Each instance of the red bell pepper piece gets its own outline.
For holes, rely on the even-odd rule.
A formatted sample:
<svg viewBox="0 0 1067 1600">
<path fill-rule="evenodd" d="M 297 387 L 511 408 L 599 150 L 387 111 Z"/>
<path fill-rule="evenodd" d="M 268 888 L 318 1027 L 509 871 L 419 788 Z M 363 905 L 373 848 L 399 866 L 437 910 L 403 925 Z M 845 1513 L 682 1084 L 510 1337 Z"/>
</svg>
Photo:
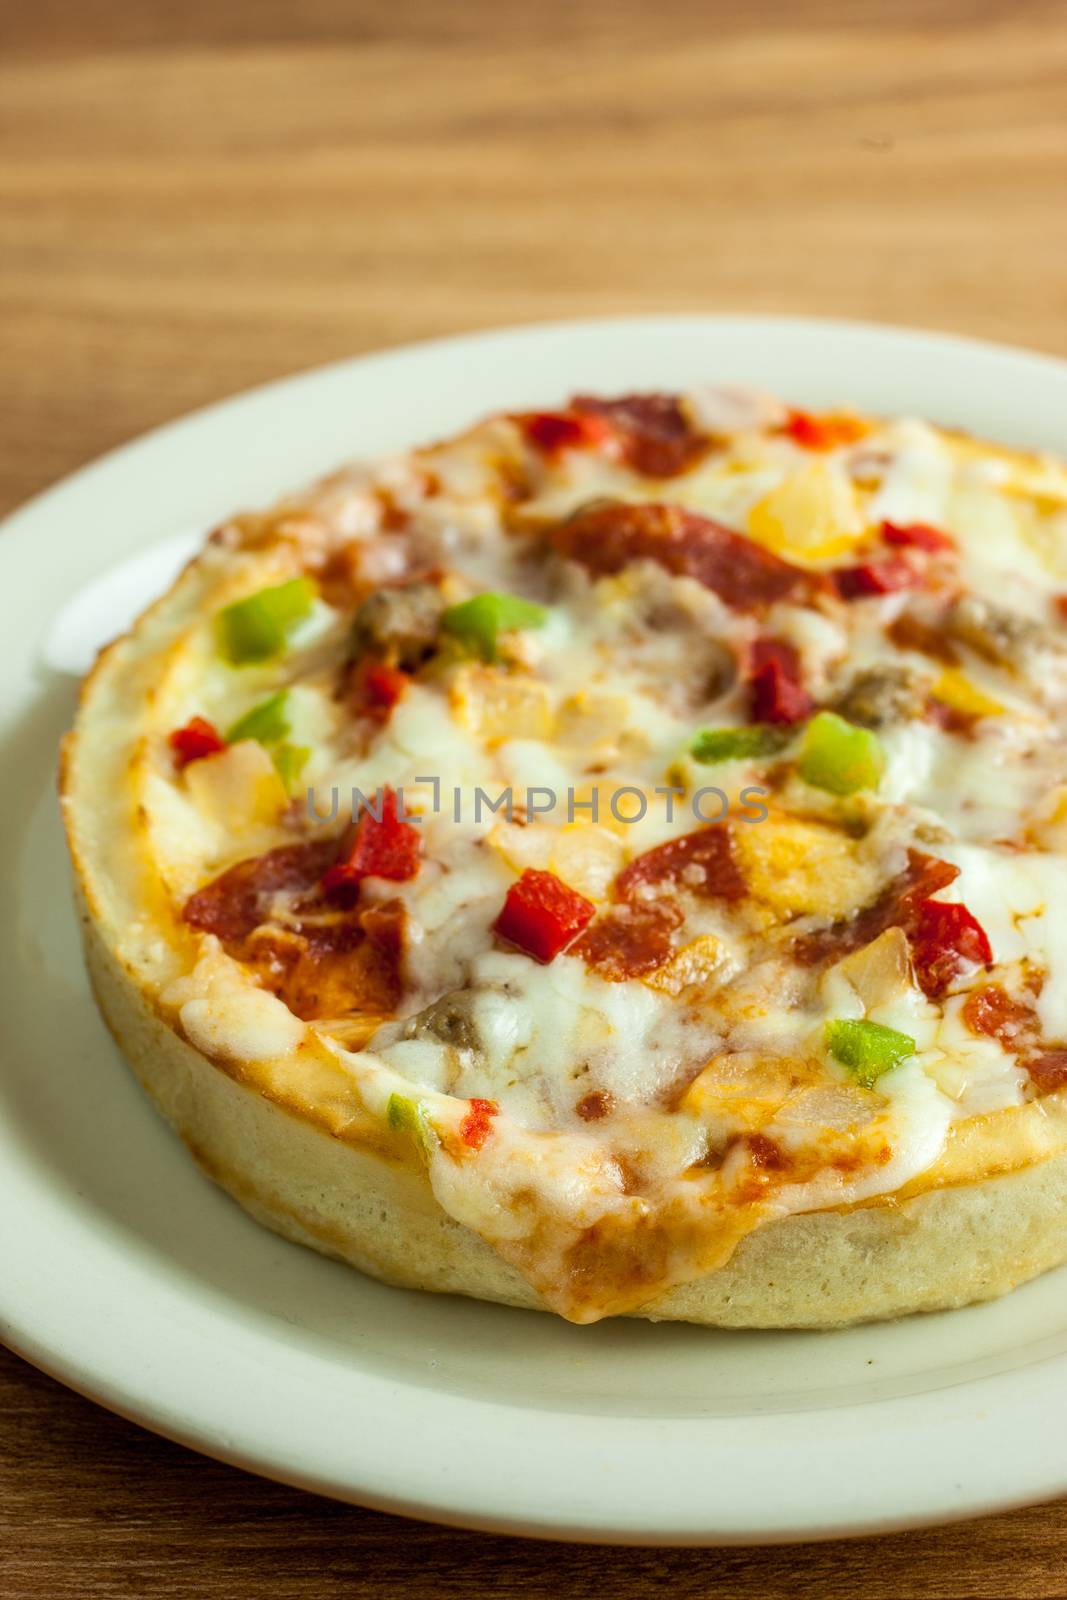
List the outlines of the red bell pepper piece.
<svg viewBox="0 0 1067 1600">
<path fill-rule="evenodd" d="M 750 713 L 752 721 L 763 723 L 790 724 L 804 720 L 814 710 L 814 701 L 803 686 L 799 654 L 790 643 L 770 638 L 757 639 L 751 650 L 749 664 Z"/>
<path fill-rule="evenodd" d="M 993 959 L 992 947 L 986 933 L 972 913 L 964 905 L 926 900 L 917 907 L 914 924 L 910 931 L 913 959 L 920 986 L 929 998 L 940 998 L 966 964 L 988 965 Z"/>
<path fill-rule="evenodd" d="M 914 585 L 919 579 L 919 575 L 908 562 L 900 558 L 889 558 L 836 569 L 830 575 L 841 599 L 850 600 L 887 594 Z"/>
<path fill-rule="evenodd" d="M 612 431 L 610 424 L 604 417 L 590 413 L 544 412 L 524 415 L 518 418 L 529 441 L 547 455 L 555 455 L 566 449 L 592 448 L 604 442 Z"/>
<path fill-rule="evenodd" d="M 472 1150 L 478 1150 L 483 1146 L 491 1130 L 492 1118 L 499 1113 L 499 1105 L 495 1101 L 472 1097 L 469 1102 L 469 1110 L 462 1120 L 460 1127 L 460 1136 L 464 1144 Z"/>
<path fill-rule="evenodd" d="M 211 722 L 200 716 L 194 716 L 189 722 L 169 735 L 168 743 L 173 751 L 176 766 L 180 771 L 193 762 L 225 750 L 228 744 Z"/>
<path fill-rule="evenodd" d="M 783 430 L 799 445 L 809 450 L 826 451 L 841 445 L 852 443 L 863 437 L 867 430 L 866 426 L 860 419 L 841 414 L 816 415 L 799 410 L 791 410 Z"/>
<path fill-rule="evenodd" d="M 880 532 L 882 540 L 894 547 L 918 549 L 932 554 L 956 550 L 956 541 L 950 534 L 934 526 L 922 523 L 896 524 L 887 520 L 882 523 Z"/>
<path fill-rule="evenodd" d="M 339 860 L 325 872 L 321 881 L 322 890 L 328 898 L 341 905 L 348 906 L 355 904 L 363 878 L 374 876 L 394 881 L 407 881 L 418 873 L 421 853 L 421 836 L 416 826 L 397 817 L 397 794 L 389 787 L 383 790 L 380 818 L 366 809 L 346 843 Z"/>
<path fill-rule="evenodd" d="M 357 709 L 374 721 L 385 722 L 411 680 L 408 674 L 384 662 L 368 658 L 359 664 L 354 677 L 354 686 Z"/>
<path fill-rule="evenodd" d="M 494 924 L 494 931 L 542 964 L 548 963 L 567 946 L 590 921 L 596 912 L 594 904 L 548 871 L 528 868 L 508 890 L 503 907 Z"/>
</svg>

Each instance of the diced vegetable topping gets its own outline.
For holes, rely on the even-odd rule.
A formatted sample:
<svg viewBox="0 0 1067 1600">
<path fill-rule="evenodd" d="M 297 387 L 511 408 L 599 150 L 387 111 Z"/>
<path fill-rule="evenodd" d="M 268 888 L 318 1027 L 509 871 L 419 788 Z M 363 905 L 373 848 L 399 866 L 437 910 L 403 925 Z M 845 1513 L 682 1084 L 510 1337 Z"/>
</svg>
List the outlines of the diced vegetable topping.
<svg viewBox="0 0 1067 1600">
<path fill-rule="evenodd" d="M 547 455 L 556 455 L 564 450 L 591 448 L 603 442 L 612 433 L 607 419 L 594 414 L 541 412 L 522 415 L 517 419 L 530 443 Z"/>
<path fill-rule="evenodd" d="M 375 720 L 385 721 L 411 681 L 409 674 L 381 661 L 369 660 L 363 663 L 358 675 L 358 691 L 362 697 L 364 711 Z"/>
<path fill-rule="evenodd" d="M 885 520 L 881 526 L 881 537 L 887 543 L 895 547 L 919 549 L 931 554 L 956 550 L 956 541 L 949 533 L 928 524 L 916 523 L 900 525 Z"/>
<path fill-rule="evenodd" d="M 288 742 L 282 742 L 275 746 L 271 753 L 274 765 L 286 789 L 287 793 L 291 795 L 294 791 L 311 753 L 310 747 L 294 745 Z"/>
<path fill-rule="evenodd" d="M 421 1102 L 409 1096 L 393 1093 L 389 1098 L 386 1108 L 386 1119 L 390 1128 L 395 1132 L 408 1134 L 425 1151 L 438 1141 Z"/>
<path fill-rule="evenodd" d="M 828 1022 L 825 1027 L 825 1041 L 830 1054 L 848 1070 L 857 1083 L 863 1087 L 871 1088 L 880 1076 L 898 1066 L 916 1052 L 915 1040 L 901 1032 L 871 1021 L 842 1019 Z"/>
<path fill-rule="evenodd" d="M 1001 703 L 979 689 L 960 670 L 949 668 L 942 672 L 930 691 L 934 700 L 967 718 L 976 719 L 1003 714 L 1005 708 Z"/>
<path fill-rule="evenodd" d="M 882 595 L 915 585 L 920 579 L 920 574 L 906 561 L 896 556 L 836 569 L 831 576 L 839 595 L 847 601 Z"/>
<path fill-rule="evenodd" d="M 491 1130 L 492 1118 L 499 1113 L 499 1106 L 495 1101 L 473 1097 L 468 1104 L 470 1108 L 460 1124 L 460 1136 L 464 1144 L 472 1150 L 478 1150 L 483 1146 Z"/>
<path fill-rule="evenodd" d="M 246 739 L 254 739 L 265 745 L 285 739 L 291 729 L 287 713 L 288 691 L 282 689 L 249 710 L 230 727 L 225 736 L 228 743 L 233 744 Z"/>
<path fill-rule="evenodd" d="M 542 627 L 548 619 L 547 609 L 521 597 L 502 593 L 486 592 L 446 609 L 442 618 L 442 628 L 472 653 L 487 662 L 496 661 L 498 652 L 498 637 L 501 632 Z"/>
<path fill-rule="evenodd" d="M 395 881 L 407 881 L 418 873 L 421 853 L 421 838 L 418 827 L 397 817 L 397 794 L 390 788 L 385 788 L 381 797 L 380 814 L 377 818 L 371 810 L 365 810 L 339 859 L 322 877 L 322 888 L 327 897 L 341 905 L 355 904 L 363 878 L 373 876 Z"/>
<path fill-rule="evenodd" d="M 817 415 L 798 410 L 791 410 L 784 430 L 796 443 L 807 449 L 818 451 L 827 451 L 842 445 L 853 443 L 867 434 L 867 426 L 861 419 L 842 413 L 829 413 Z"/>
<path fill-rule="evenodd" d="M 836 960 L 867 945 L 890 927 L 899 927 L 909 934 L 914 931 L 921 905 L 960 876 L 960 869 L 953 864 L 910 849 L 906 866 L 885 888 L 873 902 L 854 913 L 836 921 L 828 928 L 803 936 L 794 943 L 794 953 L 802 964 L 813 965 L 830 958 Z"/>
<path fill-rule="evenodd" d="M 800 658 L 795 648 L 787 642 L 770 638 L 757 639 L 751 649 L 749 667 L 749 699 L 751 716 L 756 723 L 791 724 L 804 720 L 813 711 L 813 701 L 802 683 Z"/>
<path fill-rule="evenodd" d="M 309 578 L 301 577 L 259 591 L 224 608 L 216 618 L 217 634 L 221 652 L 230 665 L 240 665 L 272 659 L 283 652 L 291 632 L 310 613 L 316 594 L 315 584 Z"/>
<path fill-rule="evenodd" d="M 173 731 L 169 736 L 168 742 L 173 752 L 176 767 L 181 771 L 191 763 L 222 751 L 226 749 L 226 741 L 210 721 L 200 716 L 194 716 L 184 726 Z"/>
<path fill-rule="evenodd" d="M 926 995 L 933 999 L 941 997 L 966 965 L 989 965 L 993 960 L 992 947 L 985 931 L 970 911 L 964 905 L 927 900 L 918 907 L 913 926 L 910 931 L 913 959 L 919 983 Z"/>
<path fill-rule="evenodd" d="M 796 470 L 788 473 L 749 508 L 748 529 L 753 540 L 782 556 L 812 562 L 823 562 L 853 550 L 865 536 L 865 526 L 856 486 L 846 474 L 832 469 L 824 459 L 814 458 Z M 823 573 L 823 587 L 829 581 Z"/>
<path fill-rule="evenodd" d="M 277 822 L 288 803 L 289 797 L 266 747 L 255 741 L 245 740 L 223 750 L 208 760 L 196 762 L 188 768 L 184 776 L 189 795 L 196 809 L 201 815 L 237 832 L 251 826 Z"/>
<path fill-rule="evenodd" d="M 756 724 L 742 727 L 700 730 L 690 744 L 689 751 L 695 761 L 709 765 L 731 760 L 761 757 L 781 749 L 790 736 L 780 727 Z"/>
<path fill-rule="evenodd" d="M 885 769 L 885 756 L 879 740 L 870 730 L 853 725 L 833 712 L 822 711 L 812 718 L 804 732 L 797 760 L 797 771 L 805 782 L 834 794 L 849 795 L 861 790 L 877 788 Z"/>
<path fill-rule="evenodd" d="M 548 963 L 568 945 L 591 920 L 595 912 L 595 905 L 548 871 L 528 868 L 508 890 L 503 907 L 494 925 L 494 930 L 502 937 L 541 963 Z"/>
</svg>

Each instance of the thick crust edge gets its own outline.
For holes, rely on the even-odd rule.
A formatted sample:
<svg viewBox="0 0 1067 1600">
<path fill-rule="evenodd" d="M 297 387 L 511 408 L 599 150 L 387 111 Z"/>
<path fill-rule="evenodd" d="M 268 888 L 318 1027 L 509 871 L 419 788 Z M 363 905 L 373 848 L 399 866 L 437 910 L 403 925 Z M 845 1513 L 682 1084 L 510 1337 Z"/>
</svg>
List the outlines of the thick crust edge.
<svg viewBox="0 0 1067 1600">
<path fill-rule="evenodd" d="M 88 969 L 104 1018 L 143 1086 L 207 1173 L 259 1221 L 289 1239 L 344 1261 L 387 1283 L 533 1308 L 542 1306 L 536 1294 L 482 1239 L 441 1210 L 420 1173 L 327 1131 L 232 1076 L 180 1038 L 157 1013 L 112 951 L 81 900 Z M 973 1185 L 931 1190 L 906 1201 L 794 1216 L 767 1225 L 742 1240 L 727 1266 L 653 1300 L 638 1315 L 725 1327 L 828 1328 L 988 1300 L 1067 1260 L 1067 1153 Z"/>
</svg>

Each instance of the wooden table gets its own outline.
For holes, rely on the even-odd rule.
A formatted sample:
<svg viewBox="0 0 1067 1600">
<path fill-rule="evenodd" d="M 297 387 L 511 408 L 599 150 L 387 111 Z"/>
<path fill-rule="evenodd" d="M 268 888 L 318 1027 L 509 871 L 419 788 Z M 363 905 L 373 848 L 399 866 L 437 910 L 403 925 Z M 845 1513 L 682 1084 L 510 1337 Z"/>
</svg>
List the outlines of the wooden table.
<svg viewBox="0 0 1067 1600">
<path fill-rule="evenodd" d="M 829 313 L 945 327 L 1067 353 L 1067 13 L 1056 0 L 654 0 L 422 0 L 230 0 L 7 0 L 0 28 L 0 512 L 105 449 L 191 407 L 312 363 L 444 331 L 562 315 L 664 309 L 750 309 Z M 1067 1503 L 933 1532 L 842 1545 L 745 1552 L 612 1552 L 469 1536 L 331 1505 L 208 1462 L 113 1418 L 6 1355 L 0 1357 L 0 1592 L 5 1596 L 382 1596 L 544 1594 L 678 1595 L 1051 1596 L 1067 1593 Z"/>
</svg>

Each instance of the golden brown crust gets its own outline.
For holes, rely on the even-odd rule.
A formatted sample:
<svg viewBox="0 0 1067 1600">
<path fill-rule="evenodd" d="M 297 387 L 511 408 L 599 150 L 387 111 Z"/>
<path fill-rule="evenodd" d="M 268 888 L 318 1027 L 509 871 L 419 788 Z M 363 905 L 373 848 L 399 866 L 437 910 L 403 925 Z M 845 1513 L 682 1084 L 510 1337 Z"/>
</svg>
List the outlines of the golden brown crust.
<svg viewBox="0 0 1067 1600">
<path fill-rule="evenodd" d="M 144 1087 L 208 1174 L 260 1221 L 287 1238 L 338 1258 L 385 1282 L 527 1307 L 539 1307 L 538 1296 L 485 1242 L 440 1209 L 421 1173 L 269 1100 L 254 1084 L 240 1083 L 178 1037 L 151 1006 L 109 949 L 97 924 L 85 915 L 86 954 L 95 992 L 112 1032 Z M 918 1311 L 947 1309 L 998 1296 L 1067 1259 L 1067 1153 L 979 1183 L 925 1192 L 907 1201 L 789 1217 L 746 1236 L 725 1268 L 671 1291 L 642 1309 L 641 1316 L 733 1327 L 829 1328 Z"/>
</svg>

